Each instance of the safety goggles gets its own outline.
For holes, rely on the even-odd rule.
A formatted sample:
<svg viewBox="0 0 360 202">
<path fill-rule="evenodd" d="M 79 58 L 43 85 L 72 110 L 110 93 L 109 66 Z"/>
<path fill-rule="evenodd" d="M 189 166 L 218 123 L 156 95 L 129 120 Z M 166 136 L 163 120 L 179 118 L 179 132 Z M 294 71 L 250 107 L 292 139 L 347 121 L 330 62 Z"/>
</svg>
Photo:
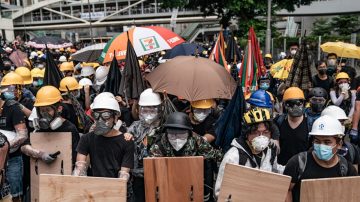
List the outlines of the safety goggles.
<svg viewBox="0 0 360 202">
<path fill-rule="evenodd" d="M 312 97 L 311 99 L 310 97 L 310 102 L 313 103 L 325 103 L 326 101 L 326 99 L 322 97 Z"/>
<path fill-rule="evenodd" d="M 10 86 L 5 86 L 1 87 L 1 91 L 2 93 L 7 92 L 15 92 L 16 90 L 16 86 L 14 85 L 8 85 Z"/>
<path fill-rule="evenodd" d="M 172 133 L 175 132 L 171 129 L 168 129 L 167 131 L 167 135 L 169 140 L 174 140 L 179 139 L 184 140 L 188 138 L 188 131 L 184 130 L 178 131 L 176 133 Z"/>
<path fill-rule="evenodd" d="M 207 115 L 211 113 L 211 109 L 204 109 L 194 108 L 193 110 L 194 114 L 198 114 L 202 113 Z"/>
<path fill-rule="evenodd" d="M 114 116 L 114 113 L 110 111 L 98 112 L 94 111 L 93 113 L 92 111 L 92 116 L 95 120 L 99 120 L 100 118 L 104 120 L 108 120 Z"/>
<path fill-rule="evenodd" d="M 160 110 L 159 107 L 151 106 L 142 106 L 139 108 L 139 112 L 142 114 L 154 114 L 159 113 Z"/>
<path fill-rule="evenodd" d="M 285 106 L 287 107 L 302 106 L 303 106 L 304 102 L 303 100 L 289 100 L 285 102 Z"/>
</svg>

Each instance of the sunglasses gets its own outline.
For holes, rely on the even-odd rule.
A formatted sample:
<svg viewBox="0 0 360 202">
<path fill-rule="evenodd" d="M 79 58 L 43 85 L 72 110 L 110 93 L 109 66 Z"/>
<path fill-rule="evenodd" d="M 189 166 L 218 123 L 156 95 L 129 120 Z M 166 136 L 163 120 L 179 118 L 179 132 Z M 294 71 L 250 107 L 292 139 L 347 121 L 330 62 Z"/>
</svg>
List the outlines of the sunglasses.
<svg viewBox="0 0 360 202">
<path fill-rule="evenodd" d="M 99 120 L 100 118 L 104 120 L 108 120 L 113 117 L 114 113 L 109 111 L 104 111 L 106 112 L 92 112 L 92 116 L 95 120 Z"/>
<path fill-rule="evenodd" d="M 303 100 L 288 100 L 290 101 L 286 101 L 285 106 L 287 107 L 302 106 L 303 106 L 304 102 Z"/>
</svg>

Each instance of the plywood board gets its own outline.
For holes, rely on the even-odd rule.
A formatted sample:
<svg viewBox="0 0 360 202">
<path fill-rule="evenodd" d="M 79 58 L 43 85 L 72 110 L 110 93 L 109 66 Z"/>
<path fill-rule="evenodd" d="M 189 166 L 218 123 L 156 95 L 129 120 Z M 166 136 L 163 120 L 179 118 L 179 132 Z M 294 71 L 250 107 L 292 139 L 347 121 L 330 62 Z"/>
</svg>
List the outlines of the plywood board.
<svg viewBox="0 0 360 202">
<path fill-rule="evenodd" d="M 360 194 L 359 190 L 360 184 L 360 177 L 346 177 L 342 178 L 330 178 L 316 179 L 302 180 L 301 185 L 301 189 L 300 202 L 338 202 L 342 201 L 351 202 L 358 202 L 360 198 Z"/>
<path fill-rule="evenodd" d="M 126 202 L 127 186 L 126 180 L 115 178 L 86 177 L 80 177 L 64 175 L 56 175 L 40 174 L 40 190 L 39 201 L 42 202 L 115 202 Z"/>
<path fill-rule="evenodd" d="M 203 185 L 204 187 L 204 162 L 203 157 L 163 157 L 159 158 L 144 158 L 144 172 L 145 182 L 146 202 L 179 202 L 190 201 L 199 202 L 203 201 L 204 190 Z"/>
<path fill-rule="evenodd" d="M 230 198 L 234 202 L 242 201 L 247 202 L 257 201 L 276 202 L 285 201 L 286 197 L 290 185 L 291 177 L 274 173 L 262 171 L 258 169 L 255 169 L 233 164 L 226 164 L 225 167 L 224 175 L 219 195 L 219 201 L 223 202 Z"/>
<path fill-rule="evenodd" d="M 58 155 L 56 160 L 50 164 L 47 164 L 40 160 L 31 159 L 30 162 L 31 188 L 31 202 L 38 202 L 39 190 L 39 174 L 58 174 L 71 175 L 72 169 L 72 136 L 70 132 L 54 133 L 56 132 L 50 132 L 48 133 L 31 133 L 30 138 L 31 143 L 34 148 L 51 154 L 58 151 L 62 152 Z"/>
</svg>

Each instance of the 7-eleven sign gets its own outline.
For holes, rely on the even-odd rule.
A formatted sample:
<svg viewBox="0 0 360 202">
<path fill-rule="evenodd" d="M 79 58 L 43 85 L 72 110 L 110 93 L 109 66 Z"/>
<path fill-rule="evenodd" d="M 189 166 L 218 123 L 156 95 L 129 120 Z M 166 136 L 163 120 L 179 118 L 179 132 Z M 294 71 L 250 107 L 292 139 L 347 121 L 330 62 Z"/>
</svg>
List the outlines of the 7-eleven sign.
<svg viewBox="0 0 360 202">
<path fill-rule="evenodd" d="M 149 37 L 148 37 L 140 39 L 140 42 L 145 52 L 146 51 L 147 51 L 159 48 L 159 45 L 155 37 L 156 36 L 151 36 Z"/>
</svg>

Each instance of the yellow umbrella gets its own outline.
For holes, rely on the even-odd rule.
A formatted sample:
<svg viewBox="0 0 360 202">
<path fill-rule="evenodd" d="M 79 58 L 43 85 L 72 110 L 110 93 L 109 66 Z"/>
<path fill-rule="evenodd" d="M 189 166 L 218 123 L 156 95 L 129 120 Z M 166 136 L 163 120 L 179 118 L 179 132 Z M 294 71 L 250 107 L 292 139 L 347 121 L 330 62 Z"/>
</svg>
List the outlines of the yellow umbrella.
<svg viewBox="0 0 360 202">
<path fill-rule="evenodd" d="M 355 44 L 351 44 L 342 42 L 328 42 L 326 43 L 325 43 L 320 46 L 323 52 L 330 53 L 335 53 L 338 57 L 351 58 L 355 58 L 360 59 L 360 47 L 356 46 Z"/>
<path fill-rule="evenodd" d="M 287 78 L 289 74 L 293 61 L 293 59 L 284 59 L 272 65 L 270 69 L 270 72 L 274 79 L 275 78 L 283 80 Z"/>
</svg>

